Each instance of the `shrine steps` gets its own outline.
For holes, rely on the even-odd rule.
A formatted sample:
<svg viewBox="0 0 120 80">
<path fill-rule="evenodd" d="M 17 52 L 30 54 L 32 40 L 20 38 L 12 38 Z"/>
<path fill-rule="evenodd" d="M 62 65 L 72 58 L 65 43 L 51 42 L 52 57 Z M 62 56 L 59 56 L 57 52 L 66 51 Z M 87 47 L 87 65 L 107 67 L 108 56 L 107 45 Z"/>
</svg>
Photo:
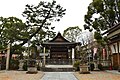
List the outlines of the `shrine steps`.
<svg viewBox="0 0 120 80">
<path fill-rule="evenodd" d="M 47 72 L 73 72 L 74 71 L 74 67 L 73 69 L 72 65 L 48 65 L 50 66 L 42 67 L 41 69 L 42 71 Z"/>
<path fill-rule="evenodd" d="M 73 72 L 74 70 L 74 68 L 47 68 L 45 67 L 41 69 L 42 71 L 47 72 Z"/>
</svg>

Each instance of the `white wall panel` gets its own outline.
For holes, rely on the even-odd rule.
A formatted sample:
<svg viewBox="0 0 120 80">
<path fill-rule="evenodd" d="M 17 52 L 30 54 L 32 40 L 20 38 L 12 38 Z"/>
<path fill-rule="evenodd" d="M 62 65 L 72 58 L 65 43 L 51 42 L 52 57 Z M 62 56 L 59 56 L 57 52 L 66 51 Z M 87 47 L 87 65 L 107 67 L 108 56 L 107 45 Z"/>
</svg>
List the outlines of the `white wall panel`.
<svg viewBox="0 0 120 80">
<path fill-rule="evenodd" d="M 118 53 L 118 48 L 117 43 L 113 43 L 115 44 L 111 44 L 110 46 L 112 53 Z"/>
<path fill-rule="evenodd" d="M 116 43 L 114 44 L 115 46 L 116 53 L 118 53 L 118 44 Z"/>
<path fill-rule="evenodd" d="M 110 46 L 112 53 L 116 53 L 115 52 L 113 45 L 110 45 Z"/>
</svg>

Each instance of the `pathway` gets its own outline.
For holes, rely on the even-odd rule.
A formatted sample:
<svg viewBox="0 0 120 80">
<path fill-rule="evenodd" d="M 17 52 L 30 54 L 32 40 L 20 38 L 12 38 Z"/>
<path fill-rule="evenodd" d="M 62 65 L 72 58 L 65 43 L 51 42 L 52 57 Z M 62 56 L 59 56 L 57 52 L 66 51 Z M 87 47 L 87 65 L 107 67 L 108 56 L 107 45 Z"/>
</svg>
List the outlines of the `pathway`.
<svg viewBox="0 0 120 80">
<path fill-rule="evenodd" d="M 72 72 L 45 72 L 45 75 L 43 76 L 41 80 L 77 80 L 77 79 L 73 74 Z"/>
</svg>

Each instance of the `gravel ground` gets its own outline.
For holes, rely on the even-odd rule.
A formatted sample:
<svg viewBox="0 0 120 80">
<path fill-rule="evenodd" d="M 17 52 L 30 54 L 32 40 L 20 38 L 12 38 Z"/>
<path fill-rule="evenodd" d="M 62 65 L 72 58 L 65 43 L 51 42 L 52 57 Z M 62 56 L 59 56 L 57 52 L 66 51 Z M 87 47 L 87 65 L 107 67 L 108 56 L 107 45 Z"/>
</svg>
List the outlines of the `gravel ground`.
<svg viewBox="0 0 120 80">
<path fill-rule="evenodd" d="M 26 71 L 2 71 L 4 70 L 0 71 L 0 80 L 41 80 L 44 74 L 45 73 L 40 71 L 36 74 L 26 74 Z M 120 80 L 120 74 L 108 72 L 102 71 L 91 71 L 91 73 L 89 74 L 79 74 L 79 72 L 72 73 L 75 75 L 78 80 Z"/>
<path fill-rule="evenodd" d="M 75 72 L 74 74 L 77 78 L 79 80 L 120 80 L 120 75 L 118 74 L 110 73 L 103 71 L 91 71 L 91 73 L 89 74 L 79 74 L 79 72 Z"/>
<path fill-rule="evenodd" d="M 26 74 L 26 71 L 0 71 L 0 80 L 39 80 L 43 77 L 44 73 L 40 71 L 36 74 Z"/>
</svg>

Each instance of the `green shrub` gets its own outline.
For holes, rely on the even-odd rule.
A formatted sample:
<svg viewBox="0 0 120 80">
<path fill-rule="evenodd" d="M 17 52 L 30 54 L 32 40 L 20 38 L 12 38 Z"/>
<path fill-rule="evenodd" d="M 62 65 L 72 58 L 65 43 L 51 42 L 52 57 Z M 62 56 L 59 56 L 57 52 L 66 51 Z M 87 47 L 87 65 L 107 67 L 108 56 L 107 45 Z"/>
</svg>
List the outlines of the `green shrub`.
<svg viewBox="0 0 120 80">
<path fill-rule="evenodd" d="M 34 60 L 29 60 L 28 62 L 28 66 L 31 67 L 35 67 L 36 65 L 36 61 Z"/>
<path fill-rule="evenodd" d="M 40 70 L 40 66 L 37 66 L 37 70 Z"/>
<path fill-rule="evenodd" d="M 1 61 L 1 70 L 7 69 L 6 68 L 6 59 L 4 57 Z"/>
<path fill-rule="evenodd" d="M 27 71 L 27 61 L 25 61 L 23 66 L 23 70 L 26 71 Z"/>
<path fill-rule="evenodd" d="M 110 66 L 103 66 L 104 71 L 105 70 L 109 70 Z"/>
<path fill-rule="evenodd" d="M 77 72 L 79 69 L 80 61 L 75 61 L 74 65 L 72 66 L 76 68 L 75 69 Z"/>
<path fill-rule="evenodd" d="M 118 66 L 116 65 L 112 67 L 114 71 L 115 70 L 118 70 Z"/>
<path fill-rule="evenodd" d="M 19 66 L 19 61 L 17 60 L 11 59 L 10 62 L 10 70 L 18 70 Z"/>
<path fill-rule="evenodd" d="M 93 71 L 95 67 L 94 68 L 94 64 L 91 63 L 90 66 L 90 70 Z"/>
<path fill-rule="evenodd" d="M 103 70 L 103 65 L 102 64 L 98 64 L 98 69 Z"/>
</svg>

